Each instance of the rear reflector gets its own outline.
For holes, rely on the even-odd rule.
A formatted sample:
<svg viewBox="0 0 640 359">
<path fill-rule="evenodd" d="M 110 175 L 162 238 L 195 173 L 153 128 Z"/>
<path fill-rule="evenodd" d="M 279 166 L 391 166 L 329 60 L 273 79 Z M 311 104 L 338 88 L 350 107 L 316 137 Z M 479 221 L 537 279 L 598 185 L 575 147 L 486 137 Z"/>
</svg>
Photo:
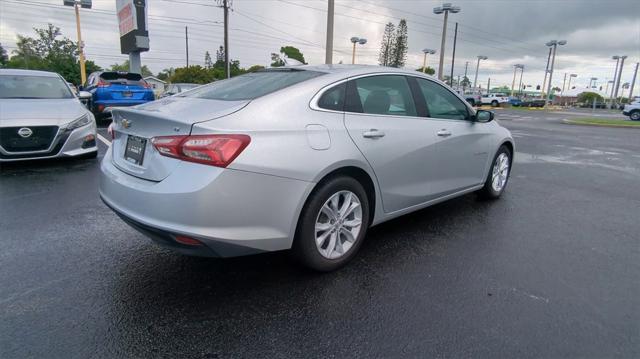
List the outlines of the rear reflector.
<svg viewBox="0 0 640 359">
<path fill-rule="evenodd" d="M 202 245 L 203 244 L 199 241 L 195 239 L 189 237 L 183 236 L 175 236 L 175 238 L 176 242 L 187 245 L 195 246 L 200 245 Z"/>
<path fill-rule="evenodd" d="M 249 136 L 236 134 L 226 135 L 217 135 L 166 136 L 155 137 L 150 140 L 153 146 L 161 155 L 180 159 L 186 161 L 200 163 L 220 167 L 227 167 L 249 144 L 251 140 Z"/>
</svg>

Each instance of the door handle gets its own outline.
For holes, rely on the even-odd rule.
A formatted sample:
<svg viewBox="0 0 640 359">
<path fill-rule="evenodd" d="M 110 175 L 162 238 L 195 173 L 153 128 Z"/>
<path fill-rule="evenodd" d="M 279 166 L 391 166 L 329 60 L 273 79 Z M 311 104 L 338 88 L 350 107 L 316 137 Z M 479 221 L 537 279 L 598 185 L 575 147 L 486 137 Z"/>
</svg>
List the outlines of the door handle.
<svg viewBox="0 0 640 359">
<path fill-rule="evenodd" d="M 437 132 L 437 136 L 443 137 L 447 137 L 452 135 L 453 134 L 449 131 L 445 129 L 443 129 Z"/>
<path fill-rule="evenodd" d="M 366 131 L 362 134 L 364 138 L 380 138 L 385 136 L 385 133 L 376 129 L 372 129 L 368 131 Z"/>
</svg>

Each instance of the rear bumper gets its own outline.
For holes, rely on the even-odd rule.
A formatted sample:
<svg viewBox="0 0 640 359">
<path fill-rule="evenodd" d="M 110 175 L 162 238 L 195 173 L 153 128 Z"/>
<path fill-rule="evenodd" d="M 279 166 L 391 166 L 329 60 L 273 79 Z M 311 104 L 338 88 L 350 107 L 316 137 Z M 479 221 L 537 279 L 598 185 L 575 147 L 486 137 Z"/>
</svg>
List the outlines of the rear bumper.
<svg viewBox="0 0 640 359">
<path fill-rule="evenodd" d="M 7 152 L 0 145 L 0 162 L 9 162 L 40 159 L 45 159 L 82 156 L 97 151 L 96 138 L 97 134 L 95 120 L 89 124 L 69 132 L 60 130 L 54 140 L 50 151 L 40 151 L 31 153 L 27 152 Z M 93 141 L 85 141 L 86 137 L 93 134 Z"/>
<path fill-rule="evenodd" d="M 312 183 L 296 180 L 230 169 L 224 169 L 181 161 L 167 178 L 159 182 L 144 180 L 122 172 L 112 164 L 110 150 L 101 163 L 100 195 L 103 201 L 127 223 L 159 244 L 181 253 L 189 255 L 217 257 L 230 257 L 291 248 L 298 217 L 303 201 L 312 187 Z M 203 245 L 185 245 L 176 241 L 176 236 L 183 236 L 198 240 Z"/>
<path fill-rule="evenodd" d="M 94 112 L 103 112 L 105 108 L 112 107 L 128 107 L 143 104 L 154 100 L 95 100 L 93 103 L 93 108 Z"/>
</svg>

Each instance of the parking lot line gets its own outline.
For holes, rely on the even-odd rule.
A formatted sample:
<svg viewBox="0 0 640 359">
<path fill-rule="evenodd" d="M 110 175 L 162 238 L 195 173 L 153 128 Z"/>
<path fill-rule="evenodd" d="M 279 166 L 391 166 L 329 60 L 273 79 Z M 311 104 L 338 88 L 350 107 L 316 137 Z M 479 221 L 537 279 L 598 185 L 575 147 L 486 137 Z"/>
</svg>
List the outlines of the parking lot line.
<svg viewBox="0 0 640 359">
<path fill-rule="evenodd" d="M 97 136 L 99 140 L 105 144 L 105 145 L 110 146 L 111 142 L 104 137 L 98 133 Z"/>
</svg>

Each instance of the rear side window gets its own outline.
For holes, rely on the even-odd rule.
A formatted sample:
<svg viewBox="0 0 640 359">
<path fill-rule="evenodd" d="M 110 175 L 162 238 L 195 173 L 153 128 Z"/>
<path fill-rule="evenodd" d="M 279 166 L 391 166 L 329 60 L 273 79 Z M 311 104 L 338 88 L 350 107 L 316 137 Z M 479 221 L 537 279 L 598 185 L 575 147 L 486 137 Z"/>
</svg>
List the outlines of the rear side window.
<svg viewBox="0 0 640 359">
<path fill-rule="evenodd" d="M 325 109 L 339 111 L 344 111 L 344 103 L 346 87 L 346 82 L 334 87 L 324 92 L 318 102 L 318 107 Z"/>
<path fill-rule="evenodd" d="M 112 84 L 130 85 L 137 86 L 144 86 L 145 82 L 140 74 L 124 72 L 104 72 L 100 75 L 100 79 L 105 82 Z"/>
<path fill-rule="evenodd" d="M 218 81 L 186 93 L 180 96 L 208 99 L 233 101 L 254 99 L 319 76 L 325 73 L 314 71 L 287 69 L 271 70 L 259 71 L 235 77 L 230 79 Z"/>
<path fill-rule="evenodd" d="M 402 116 L 417 116 L 416 108 L 410 88 L 406 78 L 400 75 L 383 75 L 360 78 L 352 81 L 351 88 L 355 87 L 355 91 L 349 91 L 347 100 L 348 106 L 348 111 L 355 112 L 360 112 L 370 114 Z"/>
</svg>

